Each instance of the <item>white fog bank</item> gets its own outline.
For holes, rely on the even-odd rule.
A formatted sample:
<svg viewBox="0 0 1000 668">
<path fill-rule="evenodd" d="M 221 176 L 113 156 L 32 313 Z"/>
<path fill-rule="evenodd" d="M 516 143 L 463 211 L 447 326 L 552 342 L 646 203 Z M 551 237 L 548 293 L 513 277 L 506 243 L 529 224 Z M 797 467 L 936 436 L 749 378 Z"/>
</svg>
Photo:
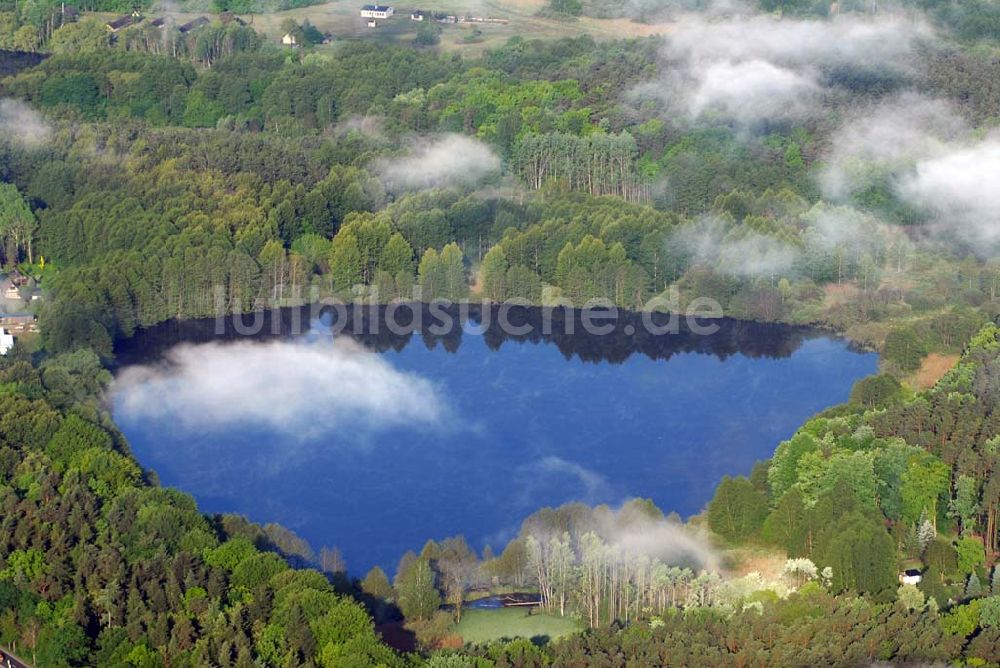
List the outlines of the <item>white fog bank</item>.
<svg viewBox="0 0 1000 668">
<path fill-rule="evenodd" d="M 222 430 L 238 424 L 260 425 L 290 435 L 313 436 L 339 428 L 375 430 L 405 425 L 436 426 L 446 421 L 448 411 L 437 385 L 418 375 L 399 371 L 378 354 L 369 352 L 350 340 L 310 342 L 282 341 L 263 343 L 248 342 L 177 346 L 169 353 L 165 364 L 130 367 L 119 373 L 114 389 L 119 416 L 127 420 L 155 419 L 170 420 L 191 430 Z"/>
</svg>

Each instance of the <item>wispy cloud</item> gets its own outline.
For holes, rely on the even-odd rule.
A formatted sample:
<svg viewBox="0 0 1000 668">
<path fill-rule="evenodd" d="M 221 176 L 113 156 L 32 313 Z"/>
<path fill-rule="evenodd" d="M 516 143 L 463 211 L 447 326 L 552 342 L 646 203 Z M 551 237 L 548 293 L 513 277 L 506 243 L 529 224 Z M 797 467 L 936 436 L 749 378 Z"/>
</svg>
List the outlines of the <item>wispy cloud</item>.
<svg viewBox="0 0 1000 668">
<path fill-rule="evenodd" d="M 457 134 L 448 134 L 436 138 L 417 141 L 405 156 L 379 160 L 374 167 L 390 190 L 399 190 L 456 185 L 474 185 L 488 176 L 499 172 L 501 164 L 499 157 L 485 144 L 475 139 Z"/>
<path fill-rule="evenodd" d="M 717 111 L 744 124 L 750 124 L 762 119 L 785 119 L 803 116 L 812 106 L 820 91 L 820 87 L 811 76 L 778 66 L 764 60 L 755 59 L 743 62 L 722 61 L 710 64 L 701 72 L 690 99 L 690 114 L 696 117 L 708 112 Z"/>
<path fill-rule="evenodd" d="M 819 181 L 825 197 L 835 200 L 844 200 L 876 179 L 895 173 L 924 156 L 940 154 L 948 145 L 967 134 L 967 126 L 949 104 L 911 92 L 907 92 L 868 108 L 860 109 L 848 116 L 830 140 L 830 147 L 824 159 L 825 167 L 819 172 Z"/>
<path fill-rule="evenodd" d="M 347 134 L 351 132 L 357 132 L 369 138 L 381 138 L 384 136 L 383 121 L 382 117 L 365 115 L 363 116 L 355 115 L 342 120 L 337 123 L 334 129 L 334 134 L 339 136 Z"/>
<path fill-rule="evenodd" d="M 614 509 L 604 505 L 594 507 L 587 512 L 581 507 L 563 506 L 572 512 L 559 514 L 560 509 L 539 512 L 526 519 L 521 528 L 521 536 L 533 536 L 542 543 L 548 543 L 551 538 L 561 536 L 567 529 L 572 533 L 571 538 L 578 539 L 587 532 L 593 532 L 614 550 L 606 554 L 606 558 L 631 560 L 635 555 L 645 555 L 671 564 L 687 566 L 695 569 L 720 570 L 720 559 L 706 532 L 702 529 L 683 524 L 678 520 L 664 517 L 641 500 L 633 499 Z M 563 520 L 572 517 L 568 526 Z"/>
<path fill-rule="evenodd" d="M 833 74 L 847 71 L 901 78 L 911 73 L 914 52 L 919 39 L 933 34 L 925 22 L 891 17 L 876 18 L 847 16 L 832 20 L 797 20 L 757 14 L 753 16 L 731 16 L 722 20 L 707 20 L 703 15 L 680 18 L 662 50 L 666 75 L 659 81 L 642 86 L 634 92 L 640 97 L 652 95 L 661 99 L 670 114 L 687 114 L 693 121 L 709 114 L 749 127 L 762 121 L 798 120 L 822 110 L 824 95 L 836 89 Z"/>
<path fill-rule="evenodd" d="M 437 385 L 422 377 L 397 370 L 383 358 L 344 338 L 339 340 L 219 343 L 177 346 L 168 354 L 165 365 L 129 367 L 118 376 L 114 390 L 119 412 L 125 419 L 168 419 L 189 429 L 219 430 L 245 424 L 260 425 L 291 436 L 312 437 L 341 428 L 370 431 L 407 425 L 426 426 L 446 426 L 451 416 Z"/>
<path fill-rule="evenodd" d="M 667 563 L 680 563 L 717 572 L 721 566 L 719 556 L 712 546 L 705 532 L 662 518 L 644 518 L 623 523 L 621 511 L 602 530 L 602 534 L 608 537 L 609 541 L 626 553 L 643 554 L 660 559 Z"/>
<path fill-rule="evenodd" d="M 557 456 L 547 456 L 538 461 L 535 471 L 542 475 L 547 475 L 568 477 L 577 481 L 581 491 L 581 500 L 592 500 L 604 495 L 610 490 L 607 481 L 603 476 L 580 465 Z"/>
<path fill-rule="evenodd" d="M 40 146 L 46 143 L 53 132 L 50 126 L 40 114 L 22 102 L 14 99 L 0 99 L 0 136 L 9 138 L 20 145 L 32 148 Z"/>
<path fill-rule="evenodd" d="M 560 501 L 579 501 L 591 504 L 605 502 L 612 496 L 611 486 L 604 476 L 577 463 L 554 455 L 548 455 L 520 466 L 517 477 L 521 489 L 516 499 L 517 505 L 528 508 L 538 507 L 543 496 L 551 501 L 549 494 L 552 489 L 570 492 L 570 496 Z"/>
<path fill-rule="evenodd" d="M 925 213 L 933 224 L 927 231 L 956 237 L 970 244 L 993 244 L 1000 241 L 1000 164 L 1000 137 L 995 134 L 983 137 L 971 130 L 949 103 L 912 93 L 906 93 L 849 117 L 834 135 L 818 177 L 824 196 L 835 201 L 847 201 L 856 193 L 873 185 L 884 188 L 903 202 Z"/>
<path fill-rule="evenodd" d="M 724 223 L 716 217 L 707 216 L 692 224 L 681 227 L 668 240 L 667 244 L 685 248 L 695 262 L 711 265 L 723 273 L 740 276 L 772 276 L 787 273 L 793 266 L 799 254 L 798 249 L 771 236 L 745 231 L 737 238 L 729 237 Z"/>
<path fill-rule="evenodd" d="M 902 196 L 933 215 L 936 223 L 952 230 L 969 243 L 992 245 L 1000 241 L 1000 138 L 994 137 L 971 145 L 954 147 L 935 156 L 920 160 L 912 172 L 900 179 L 897 189 Z"/>
<path fill-rule="evenodd" d="M 847 15 L 834 20 L 801 20 L 775 17 L 771 15 L 745 16 L 719 21 L 707 21 L 699 17 L 682 22 L 672 34 L 668 47 L 670 54 L 686 56 L 694 62 L 705 64 L 722 60 L 740 61 L 762 59 L 792 67 L 843 66 L 890 68 L 895 71 L 907 71 L 911 64 L 907 59 L 912 53 L 917 39 L 932 34 L 927 24 L 914 20 L 891 17 L 871 18 Z"/>
</svg>

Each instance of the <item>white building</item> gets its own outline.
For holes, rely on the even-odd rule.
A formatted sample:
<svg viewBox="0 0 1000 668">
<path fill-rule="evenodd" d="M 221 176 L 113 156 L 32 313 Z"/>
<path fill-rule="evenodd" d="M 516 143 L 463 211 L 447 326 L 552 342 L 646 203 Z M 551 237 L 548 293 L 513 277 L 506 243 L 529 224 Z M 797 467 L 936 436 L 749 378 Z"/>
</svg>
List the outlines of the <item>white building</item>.
<svg viewBox="0 0 1000 668">
<path fill-rule="evenodd" d="M 915 569 L 908 569 L 899 574 L 899 580 L 901 584 L 907 584 L 916 585 L 920 583 L 922 579 L 922 575 L 920 571 Z"/>
<path fill-rule="evenodd" d="M 425 15 L 423 11 L 417 10 L 412 12 L 410 16 L 411 20 L 421 22 L 425 20 Z"/>
<path fill-rule="evenodd" d="M 5 328 L 0 328 L 0 355 L 5 355 L 14 347 L 14 338 Z"/>
<path fill-rule="evenodd" d="M 293 46 L 297 45 L 297 40 L 295 36 L 290 33 L 286 33 L 282 38 L 282 44 L 286 46 Z"/>
<path fill-rule="evenodd" d="M 364 5 L 360 12 L 361 17 L 372 19 L 386 19 L 392 17 L 394 13 L 392 6 L 372 5 Z"/>
</svg>

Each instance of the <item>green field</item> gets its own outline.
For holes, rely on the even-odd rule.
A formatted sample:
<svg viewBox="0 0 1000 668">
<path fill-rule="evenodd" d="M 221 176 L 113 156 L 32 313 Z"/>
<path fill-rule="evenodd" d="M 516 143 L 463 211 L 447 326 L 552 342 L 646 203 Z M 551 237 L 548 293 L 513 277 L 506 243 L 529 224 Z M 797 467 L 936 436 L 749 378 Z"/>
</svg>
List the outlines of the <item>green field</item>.
<svg viewBox="0 0 1000 668">
<path fill-rule="evenodd" d="M 270 41 L 278 43 L 282 35 L 281 24 L 289 17 L 300 23 L 308 20 L 321 31 L 332 33 L 334 40 L 373 39 L 388 43 L 411 44 L 420 24 L 410 20 L 409 13 L 413 9 L 457 15 L 466 15 L 503 20 L 507 23 L 470 23 L 443 25 L 439 50 L 454 51 L 475 55 L 487 48 L 500 46 L 513 36 L 550 39 L 588 34 L 597 39 L 614 39 L 664 33 L 670 29 L 670 23 L 641 24 L 625 19 L 597 19 L 585 17 L 565 20 L 537 16 L 537 12 L 547 4 L 547 0 L 492 0 L 472 2 L 468 0 L 419 0 L 401 5 L 395 5 L 396 15 L 389 20 L 379 21 L 377 28 L 368 28 L 358 11 L 366 0 L 334 0 L 330 2 L 306 7 L 242 17 Z M 178 22 L 188 21 L 206 13 L 185 11 L 173 14 Z M 478 28 L 482 34 L 472 43 L 465 40 Z M 148 16 L 155 17 L 162 15 L 155 6 Z M 106 21 L 115 14 L 94 14 Z"/>
<path fill-rule="evenodd" d="M 561 617 L 540 613 L 535 613 L 529 616 L 526 608 L 502 608 L 493 610 L 475 609 L 464 610 L 462 620 L 456 630 L 466 643 L 480 643 L 503 638 L 523 637 L 527 638 L 544 637 L 550 640 L 571 634 L 581 630 L 581 625 L 567 617 Z"/>
<path fill-rule="evenodd" d="M 499 46 L 515 35 L 542 38 L 557 38 L 589 34 L 598 39 L 611 39 L 667 32 L 668 24 L 641 24 L 622 19 L 601 20 L 582 17 L 575 20 L 563 20 L 539 17 L 535 14 L 546 4 L 545 0 L 510 0 L 471 3 L 467 0 L 433 0 L 396 6 L 396 17 L 379 23 L 376 29 L 368 28 L 359 15 L 360 2 L 353 0 L 336 0 L 324 4 L 254 16 L 254 27 L 274 40 L 280 39 L 280 23 L 289 16 L 300 22 L 307 19 L 322 31 L 332 33 L 336 39 L 366 38 L 390 42 L 411 43 L 419 24 L 409 20 L 409 12 L 413 9 L 459 15 L 469 15 L 507 20 L 507 24 L 456 24 L 443 26 L 439 48 L 446 51 L 477 53 L 486 48 Z M 477 28 L 483 32 L 478 42 L 468 44 L 463 40 Z"/>
</svg>

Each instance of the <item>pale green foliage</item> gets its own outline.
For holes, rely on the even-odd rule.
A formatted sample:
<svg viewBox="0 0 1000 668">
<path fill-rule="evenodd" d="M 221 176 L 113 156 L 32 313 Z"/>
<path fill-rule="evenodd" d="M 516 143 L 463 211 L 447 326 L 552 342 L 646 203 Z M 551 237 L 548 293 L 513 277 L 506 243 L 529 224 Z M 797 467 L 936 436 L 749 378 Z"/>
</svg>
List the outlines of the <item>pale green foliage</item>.
<svg viewBox="0 0 1000 668">
<path fill-rule="evenodd" d="M 348 290 L 362 281 L 363 259 L 358 240 L 353 234 L 342 232 L 335 237 L 332 244 L 329 261 L 331 282 L 334 290 L 341 291 Z"/>
<path fill-rule="evenodd" d="M 771 489 L 771 498 L 780 499 L 795 483 L 798 478 L 798 467 L 800 459 L 807 453 L 815 452 L 818 448 L 818 444 L 813 436 L 800 430 L 791 439 L 780 444 L 773 455 L 768 473 L 768 479 Z"/>
<path fill-rule="evenodd" d="M 901 491 L 903 510 L 903 519 L 910 523 L 916 522 L 923 512 L 927 512 L 932 522 L 937 513 L 939 499 L 947 493 L 950 480 L 950 471 L 948 466 L 935 457 L 927 455 L 920 459 L 913 459 L 901 478 Z"/>
<path fill-rule="evenodd" d="M 412 278 L 414 270 L 413 249 L 400 233 L 395 233 L 388 240 L 379 257 L 378 268 L 395 277 L 404 274 Z"/>
<path fill-rule="evenodd" d="M 1000 627 L 1000 596 L 993 595 L 980 600 L 980 623 L 981 627 L 996 628 Z"/>
<path fill-rule="evenodd" d="M 897 591 L 897 599 L 902 606 L 909 610 L 920 610 L 925 604 L 925 594 L 913 584 L 902 584 Z"/>
<path fill-rule="evenodd" d="M 256 549 L 250 541 L 242 537 L 235 537 L 216 547 L 205 552 L 204 559 L 208 565 L 223 568 L 231 572 L 243 561 L 256 553 Z"/>
<path fill-rule="evenodd" d="M 378 599 L 387 600 L 392 600 L 394 593 L 392 587 L 386 574 L 380 567 L 376 566 L 370 570 L 362 581 L 360 586 L 363 592 Z"/>
<path fill-rule="evenodd" d="M 99 51 L 108 47 L 110 34 L 104 25 L 98 20 L 88 18 L 75 23 L 67 23 L 56 30 L 49 41 L 48 46 L 55 54 L 75 54 Z"/>
<path fill-rule="evenodd" d="M 955 546 L 957 557 L 957 565 L 960 572 L 964 574 L 970 574 L 978 567 L 985 563 L 985 550 L 982 542 L 975 538 L 966 537 L 958 540 Z"/>
<path fill-rule="evenodd" d="M 826 458 L 818 452 L 806 452 L 799 461 L 798 474 L 795 486 L 801 490 L 807 506 L 813 506 L 821 496 L 830 492 L 840 480 L 855 494 L 860 503 L 865 506 L 873 506 L 876 492 L 876 479 L 874 471 L 873 456 L 872 452 L 849 452 L 839 451 Z"/>
<path fill-rule="evenodd" d="M 442 265 L 437 252 L 434 248 L 429 248 L 424 253 L 420 260 L 418 272 L 421 297 L 425 302 L 444 296 L 445 279 Z"/>
<path fill-rule="evenodd" d="M 0 571 L 0 581 L 9 580 L 19 587 L 23 587 L 45 574 L 48 570 L 44 555 L 40 550 L 32 548 L 25 550 L 15 550 L 7 555 L 5 568 Z"/>
<path fill-rule="evenodd" d="M 435 586 L 435 576 L 427 559 L 421 557 L 417 559 L 397 577 L 395 584 L 396 599 L 401 610 L 407 619 L 429 619 L 441 604 L 441 598 Z"/>
<path fill-rule="evenodd" d="M 468 295 L 468 286 L 465 275 L 463 254 L 457 244 L 449 243 L 442 250 L 440 254 L 440 261 L 442 266 L 444 282 L 444 296 L 453 301 L 460 300 Z"/>
<path fill-rule="evenodd" d="M 285 636 L 284 628 L 276 624 L 268 624 L 262 630 L 258 636 L 256 644 L 256 648 L 262 659 L 269 665 L 279 665 L 283 662 L 286 651 Z"/>
<path fill-rule="evenodd" d="M 484 298 L 496 302 L 503 301 L 507 295 L 506 283 L 508 266 L 507 258 L 502 246 L 497 245 L 490 249 L 484 257 L 481 266 L 481 273 L 482 293 Z"/>
<path fill-rule="evenodd" d="M 980 626 L 980 611 L 983 599 L 975 599 L 967 604 L 954 607 L 942 616 L 941 623 L 943 629 L 947 632 L 960 637 L 966 637 L 970 635 Z"/>
</svg>

